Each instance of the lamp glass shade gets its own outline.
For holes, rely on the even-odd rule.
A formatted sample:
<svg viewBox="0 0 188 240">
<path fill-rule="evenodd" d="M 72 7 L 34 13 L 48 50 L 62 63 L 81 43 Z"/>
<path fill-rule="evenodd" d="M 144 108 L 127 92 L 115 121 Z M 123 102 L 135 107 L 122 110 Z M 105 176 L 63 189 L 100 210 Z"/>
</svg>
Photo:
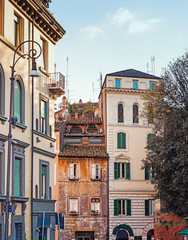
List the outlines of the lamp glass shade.
<svg viewBox="0 0 188 240">
<path fill-rule="evenodd" d="M 38 71 L 37 68 L 35 60 L 33 63 L 33 67 L 30 73 L 30 77 L 39 77 L 40 76 Z"/>
</svg>

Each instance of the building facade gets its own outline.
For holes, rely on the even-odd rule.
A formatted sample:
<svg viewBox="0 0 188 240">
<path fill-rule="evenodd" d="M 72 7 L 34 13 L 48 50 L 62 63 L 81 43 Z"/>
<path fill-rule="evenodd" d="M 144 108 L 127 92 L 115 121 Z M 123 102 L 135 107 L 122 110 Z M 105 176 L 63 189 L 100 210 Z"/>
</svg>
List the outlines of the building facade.
<svg viewBox="0 0 188 240">
<path fill-rule="evenodd" d="M 109 155 L 109 230 L 110 240 L 121 239 L 125 239 L 146 240 L 151 239 L 154 230 L 154 210 L 155 202 L 154 195 L 155 193 L 154 188 L 150 181 L 150 169 L 141 170 L 143 160 L 146 154 L 146 144 L 152 135 L 152 120 L 142 119 L 141 114 L 143 107 L 143 102 L 141 95 L 146 91 L 153 88 L 155 83 L 160 79 L 158 77 L 132 69 L 128 70 L 107 74 L 99 97 L 100 103 L 100 108 L 103 118 L 106 137 L 107 151 Z"/>
<path fill-rule="evenodd" d="M 103 132 L 102 122 L 100 118 L 72 118 L 63 123 L 56 123 L 57 146 L 61 149 L 55 161 L 57 171 L 55 190 L 55 195 L 57 199 L 57 211 L 65 216 L 65 229 L 60 232 L 61 239 L 65 240 L 69 239 L 74 240 L 103 240 L 107 238 L 108 214 L 108 184 L 108 155 L 105 148 L 105 140 Z M 59 135 L 62 128 L 63 130 L 63 138 Z"/>
<path fill-rule="evenodd" d="M 12 125 L 11 163 L 10 180 L 10 204 L 16 207 L 9 215 L 9 239 L 15 240 L 36 239 L 41 239 L 42 234 L 49 239 L 55 239 L 55 212 L 54 187 L 54 159 L 55 155 L 54 148 L 55 143 L 54 128 L 54 100 L 56 97 L 64 94 L 64 80 L 63 76 L 59 74 L 57 79 L 54 70 L 54 46 L 64 35 L 65 31 L 58 23 L 43 3 L 48 1 L 32 0 L 0 0 L 0 239 L 4 239 L 5 213 L 5 203 L 7 188 L 7 166 L 9 121 L 10 101 L 10 82 L 11 72 L 10 68 L 13 64 L 13 55 L 20 44 L 15 59 L 19 59 L 15 66 L 15 74 L 13 100 L 13 116 L 17 116 L 17 122 Z M 31 52 L 32 46 L 40 54 L 40 49 L 37 44 L 29 42 L 22 44 L 23 42 L 34 40 L 41 46 L 42 50 L 40 57 L 36 59 L 40 77 L 35 79 L 29 76 L 32 66 L 32 60 L 26 55 Z"/>
</svg>

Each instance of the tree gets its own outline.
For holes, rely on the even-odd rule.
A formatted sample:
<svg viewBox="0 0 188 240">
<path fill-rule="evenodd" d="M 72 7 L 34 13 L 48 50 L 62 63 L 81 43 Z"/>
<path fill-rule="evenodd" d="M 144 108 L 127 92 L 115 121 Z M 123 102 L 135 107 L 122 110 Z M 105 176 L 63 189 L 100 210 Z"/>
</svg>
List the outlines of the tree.
<svg viewBox="0 0 188 240">
<path fill-rule="evenodd" d="M 182 217 L 188 216 L 188 51 L 183 56 L 169 63 L 168 67 L 164 71 L 161 80 L 155 85 L 153 90 L 148 91 L 143 97 L 145 100 L 145 107 L 143 113 L 144 117 L 152 116 L 152 119 L 154 126 L 152 138 L 148 142 L 147 146 L 148 152 L 145 160 L 143 160 L 145 167 L 150 167 L 152 172 L 153 182 L 166 212 L 172 212 Z"/>
</svg>

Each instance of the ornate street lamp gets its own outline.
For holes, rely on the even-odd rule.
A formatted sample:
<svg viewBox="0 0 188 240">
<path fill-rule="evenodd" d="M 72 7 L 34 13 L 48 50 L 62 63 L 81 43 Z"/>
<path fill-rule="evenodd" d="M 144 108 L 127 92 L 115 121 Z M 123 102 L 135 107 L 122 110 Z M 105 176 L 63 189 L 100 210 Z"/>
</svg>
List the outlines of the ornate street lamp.
<svg viewBox="0 0 188 240">
<path fill-rule="evenodd" d="M 15 205 L 11 205 L 9 197 L 10 197 L 10 174 L 11 158 L 11 154 L 12 136 L 12 124 L 15 124 L 17 121 L 17 117 L 13 116 L 12 107 L 13 109 L 13 98 L 14 86 L 15 74 L 14 76 L 15 71 L 15 67 L 17 63 L 21 58 L 25 57 L 32 59 L 32 70 L 29 76 L 34 77 L 39 77 L 39 73 L 38 73 L 35 60 L 41 55 L 42 51 L 41 46 L 35 41 L 31 40 L 27 40 L 27 41 L 22 42 L 15 50 L 13 58 L 13 63 L 11 67 L 10 65 L 11 70 L 11 74 L 10 81 L 11 79 L 10 99 L 10 104 L 9 121 L 9 125 L 8 144 L 8 152 L 7 171 L 7 187 L 6 192 L 5 211 L 5 240 L 8 240 L 9 224 L 9 212 L 13 212 L 15 208 Z M 16 55 L 21 46 L 26 43 L 32 43 L 32 49 L 30 49 L 28 53 L 25 53 L 16 59 Z M 34 42 L 39 48 L 39 53 L 37 53 L 37 50 L 33 48 Z"/>
</svg>

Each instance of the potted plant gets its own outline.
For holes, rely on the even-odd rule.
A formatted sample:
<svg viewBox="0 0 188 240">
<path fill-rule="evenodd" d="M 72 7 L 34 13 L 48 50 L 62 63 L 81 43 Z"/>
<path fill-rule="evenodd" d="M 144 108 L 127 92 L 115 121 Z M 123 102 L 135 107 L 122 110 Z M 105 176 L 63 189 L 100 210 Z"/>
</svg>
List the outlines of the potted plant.
<svg viewBox="0 0 188 240">
<path fill-rule="evenodd" d="M 76 215 L 78 213 L 74 210 L 71 210 L 70 213 L 70 215 Z"/>
</svg>

